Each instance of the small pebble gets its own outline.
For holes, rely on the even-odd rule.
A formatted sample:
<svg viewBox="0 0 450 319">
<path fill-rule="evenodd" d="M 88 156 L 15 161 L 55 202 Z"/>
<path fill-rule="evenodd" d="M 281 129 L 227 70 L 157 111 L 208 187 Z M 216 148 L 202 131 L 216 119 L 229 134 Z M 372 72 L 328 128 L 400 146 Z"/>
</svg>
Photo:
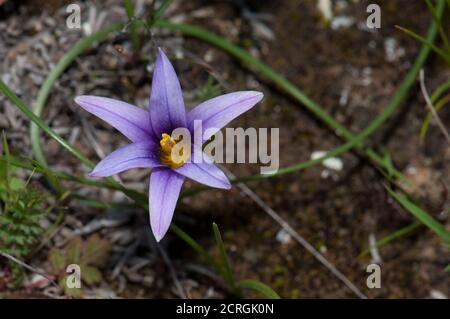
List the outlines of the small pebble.
<svg viewBox="0 0 450 319">
<path fill-rule="evenodd" d="M 343 168 L 343 163 L 341 159 L 334 157 L 332 157 L 327 159 L 322 162 L 322 165 L 332 170 L 337 171 L 341 171 Z M 324 156 L 328 152 L 324 151 L 314 151 L 311 155 L 311 159 L 314 160 Z"/>
<path fill-rule="evenodd" d="M 384 46 L 385 50 L 386 60 L 390 62 L 394 62 L 405 55 L 405 49 L 399 46 L 397 41 L 395 38 L 389 37 L 384 40 Z"/>
<path fill-rule="evenodd" d="M 337 16 L 333 18 L 332 19 L 330 25 L 331 29 L 336 30 L 340 29 L 341 28 L 347 28 L 353 25 L 355 21 L 354 17 L 342 15 L 344 16 Z"/>
<path fill-rule="evenodd" d="M 281 243 L 284 244 L 289 244 L 291 242 L 292 238 L 291 236 L 285 229 L 281 229 L 277 234 L 276 236 L 276 240 Z"/>
</svg>

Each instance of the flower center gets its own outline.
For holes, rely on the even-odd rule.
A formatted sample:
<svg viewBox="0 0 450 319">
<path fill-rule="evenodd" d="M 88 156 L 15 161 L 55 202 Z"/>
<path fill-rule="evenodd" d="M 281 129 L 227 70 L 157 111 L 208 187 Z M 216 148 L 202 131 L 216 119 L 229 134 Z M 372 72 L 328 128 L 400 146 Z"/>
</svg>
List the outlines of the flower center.
<svg viewBox="0 0 450 319">
<path fill-rule="evenodd" d="M 182 166 L 188 161 L 190 157 L 190 153 L 187 148 L 182 141 L 181 137 L 176 140 L 169 135 L 164 132 L 160 141 L 161 151 L 160 162 L 172 168 L 177 168 Z"/>
</svg>

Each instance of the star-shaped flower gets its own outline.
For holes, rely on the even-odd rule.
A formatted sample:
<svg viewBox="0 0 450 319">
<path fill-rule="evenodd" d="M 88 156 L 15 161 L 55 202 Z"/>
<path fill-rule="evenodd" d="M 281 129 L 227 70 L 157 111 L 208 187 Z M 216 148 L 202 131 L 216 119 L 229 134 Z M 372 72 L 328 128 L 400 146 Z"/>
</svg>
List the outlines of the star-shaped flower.
<svg viewBox="0 0 450 319">
<path fill-rule="evenodd" d="M 194 121 L 202 121 L 202 143 L 235 118 L 250 109 L 263 98 L 263 94 L 256 91 L 240 91 L 222 95 L 205 101 L 186 114 L 180 83 L 173 67 L 163 51 L 160 49 L 155 65 L 148 111 L 124 102 L 104 97 L 92 96 L 79 96 L 74 99 L 82 108 L 112 125 L 129 139 L 131 143 L 116 150 L 99 162 L 89 176 L 104 177 L 113 175 L 132 168 L 151 168 L 149 196 L 150 224 L 156 240 L 160 241 L 166 233 L 170 225 L 184 179 L 188 177 L 200 183 L 213 187 L 227 189 L 231 187 L 229 180 L 219 168 L 209 161 L 192 161 L 195 152 L 202 152 L 201 145 L 195 144 L 193 140 L 188 142 L 190 150 L 188 155 L 184 147 L 179 148 L 181 141 L 179 137 L 173 136 L 174 130 L 181 128 L 187 129 L 194 137 Z"/>
</svg>

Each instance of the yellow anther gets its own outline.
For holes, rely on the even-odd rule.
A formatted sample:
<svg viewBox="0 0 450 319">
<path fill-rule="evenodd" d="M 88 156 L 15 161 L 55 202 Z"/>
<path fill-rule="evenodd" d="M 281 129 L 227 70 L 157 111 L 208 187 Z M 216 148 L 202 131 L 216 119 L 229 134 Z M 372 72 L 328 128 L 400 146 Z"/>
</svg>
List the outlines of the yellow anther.
<svg viewBox="0 0 450 319">
<path fill-rule="evenodd" d="M 190 152 L 184 151 L 184 145 L 177 145 L 182 139 L 174 140 L 169 134 L 163 133 L 160 141 L 161 151 L 160 161 L 164 164 L 172 168 L 176 168 L 180 167 L 185 164 L 190 157 Z"/>
</svg>

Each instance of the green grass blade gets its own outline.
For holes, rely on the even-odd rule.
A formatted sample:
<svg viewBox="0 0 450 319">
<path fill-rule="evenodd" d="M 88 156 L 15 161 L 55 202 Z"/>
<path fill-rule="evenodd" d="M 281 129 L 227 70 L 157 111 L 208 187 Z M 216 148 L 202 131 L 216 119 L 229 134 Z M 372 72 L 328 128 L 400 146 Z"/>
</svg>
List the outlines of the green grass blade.
<svg viewBox="0 0 450 319">
<path fill-rule="evenodd" d="M 423 142 L 427 133 L 430 124 L 433 118 L 433 114 L 430 112 L 428 112 L 427 115 L 422 124 L 419 135 L 421 144 Z M 444 105 L 445 105 L 450 102 L 450 94 L 440 99 L 433 107 L 437 113 Z"/>
<path fill-rule="evenodd" d="M 254 58 L 244 50 L 234 45 L 229 41 L 202 28 L 197 27 L 185 24 L 176 24 L 166 21 L 157 21 L 154 26 L 180 31 L 186 34 L 193 36 L 210 43 L 222 49 L 242 61 L 242 62 L 251 66 L 273 82 L 284 91 L 304 105 L 313 113 L 326 124 L 332 128 L 338 131 L 351 143 L 359 141 L 358 138 L 362 141 L 369 136 L 388 119 L 398 106 L 415 81 L 418 74 L 425 62 L 429 54 L 436 36 L 438 26 L 435 20 L 431 25 L 424 43 L 418 56 L 396 93 L 390 101 L 385 109 L 356 137 L 343 126 L 322 110 L 320 106 L 310 99 L 294 85 L 262 62 Z M 403 178 L 402 174 L 391 168 L 386 168 L 384 158 L 370 149 L 364 148 L 360 145 L 358 145 L 365 153 L 370 158 L 380 166 L 385 169 L 389 169 L 398 178 Z M 445 2 L 441 0 L 437 3 L 436 14 L 440 21 L 443 13 Z M 294 169 L 298 169 L 312 164 L 310 160 L 307 164 L 301 163 L 294 167 L 287 168 L 290 173 Z M 423 211 L 422 217 L 429 221 L 430 215 Z M 255 179 L 261 178 L 265 178 L 265 176 L 251 177 Z M 340 148 L 344 150 L 347 146 Z"/>
<path fill-rule="evenodd" d="M 76 182 L 82 184 L 89 186 L 93 186 L 101 188 L 106 188 L 116 190 L 120 190 L 120 188 L 116 186 L 101 180 L 97 180 L 75 176 L 64 172 L 55 171 L 43 166 L 36 161 L 31 160 L 13 156 L 10 160 L 10 165 L 27 170 L 32 171 L 46 175 L 53 174 L 56 178 L 68 181 Z M 0 162 L 6 162 L 6 157 L 0 157 Z"/>
<path fill-rule="evenodd" d="M 218 227 L 216 223 L 213 223 L 212 226 L 217 246 L 219 250 L 222 268 L 224 270 L 220 273 L 222 273 L 225 280 L 232 289 L 234 292 L 236 289 L 236 284 L 231 267 L 228 256 L 227 256 L 222 238 Z"/>
<path fill-rule="evenodd" d="M 396 25 L 395 27 L 400 30 L 417 40 L 424 44 L 428 46 L 437 54 L 442 58 L 448 63 L 450 64 L 450 54 L 448 54 L 443 50 L 434 44 L 430 41 L 426 39 L 412 31 L 403 27 L 399 26 Z"/>
<path fill-rule="evenodd" d="M 434 102 L 443 94 L 448 90 L 450 90 L 450 81 L 446 81 L 438 86 L 432 93 L 430 98 L 432 102 Z"/>
<path fill-rule="evenodd" d="M 220 273 L 222 268 L 220 264 L 202 247 L 196 241 L 180 228 L 173 223 L 172 223 L 170 227 L 173 232 L 184 241 L 195 251 L 201 256 L 213 267 Z"/>
<path fill-rule="evenodd" d="M 13 103 L 18 107 L 21 112 L 40 128 L 67 150 L 76 157 L 87 166 L 92 169 L 95 165 L 88 158 L 81 154 L 79 150 L 78 150 L 72 146 L 65 140 L 59 135 L 52 130 L 43 120 L 33 113 L 15 93 L 10 90 L 8 86 L 4 82 L 0 80 L 0 89 L 10 100 Z M 111 178 L 107 178 L 108 183 L 116 187 L 125 194 L 142 205 L 148 205 L 146 200 L 145 200 L 140 196 L 136 196 L 136 192 L 129 190 Z"/>
<path fill-rule="evenodd" d="M 36 115 L 27 107 L 23 101 L 14 94 L 4 82 L 0 80 L 0 90 L 18 107 L 20 111 L 51 137 L 57 141 L 62 146 L 75 156 L 81 161 L 89 167 L 94 167 L 94 164 L 77 150 L 56 133 Z M 208 259 L 210 263 L 216 267 L 216 269 L 220 269 L 220 267 L 216 261 L 194 240 L 174 224 L 172 224 L 171 229 L 181 238 L 191 246 L 195 250 Z M 148 210 L 148 196 L 141 196 L 141 194 L 127 189 L 112 179 L 108 178 L 107 182 L 109 186 L 121 191 L 132 199 L 141 207 Z"/>
<path fill-rule="evenodd" d="M 7 191 L 9 191 L 10 181 L 10 171 L 11 159 L 8 142 L 7 141 L 6 135 L 4 131 L 2 131 L 2 140 L 3 150 L 1 155 L 5 158 L 5 162 L 4 160 L 2 167 L 1 165 L 1 172 L 0 176 L 1 178 L 0 183 L 4 183 L 3 187 L 5 187 Z"/>
<path fill-rule="evenodd" d="M 284 167 L 279 168 L 277 172 L 272 174 L 257 174 L 239 177 L 231 180 L 230 182 L 233 184 L 237 184 L 243 182 L 255 181 L 270 178 L 277 177 L 288 174 L 294 173 L 312 167 L 321 163 L 327 159 L 333 157 L 341 155 L 350 150 L 360 143 L 363 139 L 363 135 L 357 135 L 352 139 L 348 142 L 340 146 L 335 148 L 327 153 L 321 157 L 313 160 L 309 160 L 295 164 L 290 166 Z M 184 198 L 193 196 L 201 192 L 210 189 L 205 186 L 200 186 L 187 191 L 183 191 L 180 197 Z M 384 167 L 387 169 L 392 170 L 392 168 Z M 392 182 L 395 181 L 392 179 L 388 179 Z M 395 177 L 399 177 L 398 175 Z"/>
<path fill-rule="evenodd" d="M 327 154 L 322 158 L 312 161 L 303 162 L 287 168 L 281 169 L 275 174 L 269 175 L 264 175 L 258 174 L 237 179 L 232 182 L 237 183 L 242 181 L 257 180 L 294 172 L 317 164 L 329 157 L 341 155 L 354 147 L 362 149 L 365 154 L 383 169 L 392 169 L 385 167 L 384 158 L 371 149 L 364 148 L 359 144 L 367 138 L 390 117 L 399 105 L 413 84 L 420 70 L 424 64 L 429 54 L 430 50 L 429 46 L 423 45 L 420 52 L 411 68 L 395 94 L 381 114 L 376 117 L 363 131 L 356 136 L 330 116 L 315 102 L 308 97 L 299 89 L 293 84 L 281 75 L 259 60 L 255 58 L 241 48 L 233 44 L 226 39 L 200 27 L 184 24 L 173 23 L 168 21 L 161 20 L 154 23 L 155 27 L 164 28 L 180 32 L 207 42 L 223 50 L 255 70 L 268 79 L 286 93 L 302 104 L 327 125 L 335 130 L 339 131 L 344 138 L 347 139 L 348 143 Z M 433 22 L 428 30 L 427 41 L 432 43 L 436 37 L 437 29 L 436 23 Z M 437 4 L 436 14 L 440 18 L 442 15 L 445 3 L 441 0 Z M 394 178 L 405 179 L 403 175 L 395 169 L 393 172 Z M 196 194 L 206 188 L 198 188 L 190 192 L 190 194 Z"/>
<path fill-rule="evenodd" d="M 165 12 L 171 4 L 174 1 L 172 0 L 164 0 L 164 1 L 160 6 L 154 13 L 152 17 L 153 21 L 156 21 L 162 17 Z"/>
<path fill-rule="evenodd" d="M 134 5 L 132 0 L 124 0 L 124 4 L 125 10 L 129 20 L 128 24 L 130 29 L 132 45 L 134 52 L 135 50 L 136 53 L 139 48 L 139 40 L 137 30 L 138 32 L 138 27 L 135 22 L 135 13 Z"/>
<path fill-rule="evenodd" d="M 36 101 L 33 108 L 35 114 L 40 117 L 52 89 L 57 80 L 76 58 L 95 43 L 104 40 L 110 33 L 122 30 L 125 24 L 115 23 L 101 29 L 77 42 L 72 49 L 65 54 L 58 62 L 48 75 L 39 91 Z M 40 163 L 47 166 L 47 162 L 43 153 L 40 138 L 40 127 L 34 123 L 31 123 L 30 132 L 33 154 Z M 164 2 L 154 15 L 159 18 L 162 15 L 172 2 L 171 0 L 165 0 Z M 145 25 L 133 24 L 137 28 Z M 130 8 L 127 8 L 127 13 L 130 12 Z"/>
<path fill-rule="evenodd" d="M 356 145 L 366 137 L 373 132 L 374 128 L 373 126 L 371 130 L 363 132 L 364 134 L 359 135 L 359 138 L 351 139 L 350 138 L 350 142 L 325 155 L 324 157 L 317 160 L 312 161 L 308 161 L 283 169 L 278 172 L 281 174 L 286 174 L 315 165 L 321 162 L 327 158 L 341 154 L 347 151 L 352 148 Z M 406 91 L 404 87 L 412 84 L 411 78 L 415 78 L 416 74 L 411 75 L 410 73 L 417 73 L 416 69 L 420 68 L 427 56 L 426 48 L 422 48 L 421 52 L 416 60 L 415 65 L 418 65 L 418 67 L 413 68 L 408 74 L 403 86 L 398 90 L 398 94 L 391 101 L 394 106 L 399 103 Z M 314 108 L 315 103 L 307 98 L 301 91 L 296 94 L 295 91 L 299 91 L 294 85 L 289 85 L 284 88 L 288 88 L 288 92 L 293 92 L 293 95 L 298 97 L 300 100 L 305 102 Z M 41 99 L 38 98 L 38 101 L 41 100 L 45 101 L 53 84 L 56 79 L 50 81 L 50 78 L 55 78 L 54 76 L 50 77 L 46 81 L 49 85 L 44 85 L 40 92 Z M 67 55 L 73 56 L 82 52 L 84 47 L 85 43 L 80 41 Z M 184 25 L 174 25 L 166 21 L 156 21 L 157 26 L 162 27 L 167 27 L 172 29 L 176 29 Z M 222 41 L 226 46 L 221 48 L 223 49 L 228 52 L 234 54 L 232 52 L 227 51 L 228 46 L 227 44 L 227 40 L 216 36 L 212 34 L 213 38 L 218 37 L 212 41 L 212 44 L 216 44 Z M 201 30 L 200 28 L 189 26 L 190 28 L 188 33 L 185 28 L 182 31 L 193 36 L 197 36 L 202 32 L 192 32 L 192 28 Z M 381 162 L 382 158 L 378 156 L 373 151 L 369 150 L 366 153 L 371 154 L 371 158 L 375 160 Z M 34 135 L 36 139 L 36 143 L 33 143 L 33 146 L 37 146 L 36 149 L 41 149 L 38 134 L 32 134 L 32 139 Z M 428 34 L 427 39 L 432 40 L 435 35 L 435 31 L 433 27 L 431 27 Z M 245 177 L 242 179 L 244 180 L 267 178 L 266 174 L 261 176 Z M 166 0 L 160 8 L 161 10 L 165 9 L 169 6 L 171 1 Z M 442 9 L 439 2 L 437 12 L 438 10 L 438 15 L 442 15 Z M 40 114 L 44 103 L 38 103 L 38 106 L 42 104 L 42 107 L 36 109 L 37 113 Z M 254 60 L 251 56 L 247 54 L 244 50 L 240 49 L 246 54 L 250 60 L 247 59 L 247 62 Z M 62 64 L 58 63 L 59 69 L 64 70 L 63 66 L 67 63 Z M 396 170 L 396 177 L 401 177 Z M 110 28 L 114 29 L 115 27 L 112 26 L 104 29 L 105 30 Z M 203 40 L 208 41 L 208 37 L 206 38 L 203 36 Z M 378 121 L 378 123 L 372 123 L 375 124 L 380 124 L 384 121 Z M 234 50 L 234 53 L 238 52 L 239 48 L 238 47 L 238 51 Z M 277 77 L 271 79 L 275 81 Z M 331 121 L 335 121 L 331 117 L 330 118 Z M 44 90 L 44 86 L 48 88 Z M 92 36 L 90 41 L 93 41 Z M 72 60 L 68 58 L 67 61 Z M 239 53 L 237 57 L 239 58 Z M 271 73 L 269 71 L 269 76 Z M 200 35 L 199 38 L 202 38 Z M 95 41 L 99 39 L 93 40 Z M 388 109 L 392 109 L 392 107 Z M 380 116 L 381 118 L 384 116 Z M 191 192 L 194 194 L 195 192 Z"/>
<path fill-rule="evenodd" d="M 434 21 L 438 27 L 438 28 L 442 41 L 443 42 L 447 52 L 450 54 L 450 46 L 448 38 L 443 29 L 442 24 L 439 18 L 436 14 L 436 11 L 433 5 L 430 0 L 425 0 L 426 4 L 427 5 L 429 10 L 432 15 Z"/>
<path fill-rule="evenodd" d="M 27 107 L 22 100 L 15 95 L 4 82 L 0 80 L 0 89 L 22 112 L 25 115 L 39 127 L 50 136 L 89 167 L 93 167 L 94 165 L 91 161 L 82 155 L 78 150 L 74 148 L 56 133 Z M 216 269 L 221 269 L 220 265 L 196 242 L 179 228 L 172 224 L 171 228 L 175 233 L 209 261 Z M 121 191 L 134 200 L 144 209 L 148 209 L 148 196 L 143 197 L 140 193 L 136 193 L 135 191 L 129 190 L 113 180 L 107 179 L 109 186 Z M 93 181 L 95 185 L 99 185 L 97 182 Z M 63 175 L 64 177 L 68 177 L 70 175 Z M 74 179 L 80 180 L 78 177 Z"/>
<path fill-rule="evenodd" d="M 333 123 L 334 119 L 330 117 L 331 120 L 331 122 L 329 123 L 330 125 Z M 56 139 L 58 142 L 62 142 L 60 140 Z M 1 85 L 0 85 L 0 89 L 2 89 L 2 91 L 4 90 L 2 89 Z M 307 101 L 309 99 L 305 96 L 306 97 L 306 100 L 305 101 Z M 426 59 L 426 56 L 423 58 L 423 60 Z M 404 92 L 405 90 L 403 90 L 403 93 L 406 93 L 406 92 Z M 44 127 L 40 127 L 45 130 Z M 422 65 L 424 61 L 422 61 Z M 421 55 L 418 56 L 421 57 Z M 47 130 L 46 133 L 48 133 Z M 1 82 L 0 84 L 2 84 Z M 53 84 L 51 85 L 52 86 Z M 52 135 L 50 134 L 53 137 Z M 439 8 L 438 9 L 439 10 Z M 439 7 L 439 6 L 438 6 Z M 426 54 L 425 54 L 426 55 Z M 62 73 L 62 72 L 61 72 Z M 414 76 L 415 77 L 415 76 Z M 411 82 L 412 83 L 412 82 Z M 295 87 L 294 88 L 295 88 Z M 303 99 L 303 98 L 302 98 Z M 319 112 L 320 113 L 320 112 Z M 325 114 L 326 114 L 326 113 Z M 63 140 L 64 141 L 64 140 Z M 74 154 L 75 155 L 75 154 Z"/>
<path fill-rule="evenodd" d="M 133 209 L 137 208 L 135 203 L 120 202 L 107 201 L 90 198 L 81 194 L 75 193 L 71 193 L 70 196 L 75 199 L 82 205 L 83 205 L 95 208 L 102 208 L 106 209 L 110 208 L 121 209 Z"/>
<path fill-rule="evenodd" d="M 386 187 L 387 190 L 392 197 L 402 206 L 425 225 L 439 236 L 446 242 L 450 243 L 450 232 L 440 223 L 422 209 L 413 203 L 405 196 L 399 193 L 394 191 L 388 187 Z"/>
<path fill-rule="evenodd" d="M 446 81 L 437 87 L 432 93 L 430 98 L 432 103 L 434 104 L 441 96 L 443 94 L 448 90 L 450 90 L 450 81 Z M 432 119 L 432 115 L 431 112 L 428 112 L 427 116 L 422 124 L 420 131 L 420 140 L 422 143 L 425 137 L 430 123 Z M 438 100 L 437 104 L 441 103 Z"/>
<path fill-rule="evenodd" d="M 378 249 L 379 248 L 395 240 L 405 236 L 407 235 L 416 229 L 423 225 L 420 221 L 416 221 L 402 228 L 401 228 L 390 234 L 377 241 L 376 241 L 375 245 Z M 364 257 L 370 253 L 370 248 L 367 248 L 357 257 L 360 258 Z"/>
<path fill-rule="evenodd" d="M 341 133 L 348 136 L 348 132 L 345 127 L 338 122 L 321 108 L 317 103 L 312 100 L 292 83 L 264 63 L 250 55 L 247 51 L 233 44 L 226 39 L 200 27 L 184 24 L 173 23 L 165 20 L 160 20 L 155 22 L 154 26 L 156 27 L 169 29 L 179 31 L 188 35 L 198 38 L 222 49 L 238 59 L 245 64 L 252 67 L 268 78 L 286 92 L 304 105 L 319 118 L 329 126 Z"/>
<path fill-rule="evenodd" d="M 124 3 L 125 11 L 129 19 L 132 19 L 134 16 L 134 5 L 132 0 L 124 0 Z"/>
<path fill-rule="evenodd" d="M 27 107 L 23 101 L 0 79 L 0 89 L 13 104 L 17 106 L 22 113 L 27 117 L 35 124 L 44 131 L 51 137 L 76 157 L 82 162 L 89 167 L 93 167 L 95 165 L 77 150 L 64 140 L 61 136 L 56 133 L 45 123 Z"/>
<path fill-rule="evenodd" d="M 259 293 L 265 297 L 269 299 L 281 299 L 279 295 L 271 288 L 263 283 L 256 280 L 242 280 L 237 283 L 238 287 L 255 291 Z"/>
<path fill-rule="evenodd" d="M 121 30 L 123 26 L 122 24 L 113 24 L 98 31 L 82 39 L 69 51 L 60 59 L 56 65 L 50 72 L 44 82 L 38 93 L 38 96 L 34 105 L 34 113 L 39 119 L 53 87 L 58 78 L 77 57 L 94 43 L 104 39 L 112 32 Z M 36 123 L 33 119 L 30 128 L 30 135 L 33 153 L 36 159 L 43 165 L 48 166 L 42 150 L 40 139 L 40 129 L 45 129 Z M 83 163 L 87 164 L 88 162 L 84 159 L 79 158 Z M 77 157 L 76 153 L 72 153 Z M 50 134 L 51 137 L 56 138 Z M 47 130 L 46 133 L 50 133 Z"/>
</svg>

